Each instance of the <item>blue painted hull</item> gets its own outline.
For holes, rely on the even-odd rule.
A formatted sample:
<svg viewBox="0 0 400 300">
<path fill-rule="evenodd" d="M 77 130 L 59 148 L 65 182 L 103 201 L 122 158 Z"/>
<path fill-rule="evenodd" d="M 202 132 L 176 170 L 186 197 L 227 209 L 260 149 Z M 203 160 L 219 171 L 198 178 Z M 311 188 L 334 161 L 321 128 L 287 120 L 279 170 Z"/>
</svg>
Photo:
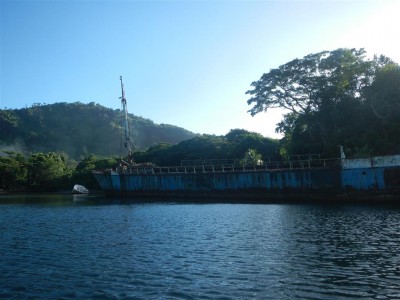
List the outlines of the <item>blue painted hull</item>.
<svg viewBox="0 0 400 300">
<path fill-rule="evenodd" d="M 157 174 L 156 173 L 138 174 L 111 171 L 105 172 L 94 172 L 95 177 L 103 190 L 110 195 L 146 197 L 193 197 L 228 198 L 233 199 L 250 198 L 262 200 L 319 199 L 328 199 L 372 200 L 376 199 L 399 200 L 400 190 L 400 165 L 367 167 L 354 166 L 347 164 L 347 166 L 334 168 L 305 169 L 295 170 L 270 170 L 236 171 L 219 173 L 209 172 Z"/>
</svg>

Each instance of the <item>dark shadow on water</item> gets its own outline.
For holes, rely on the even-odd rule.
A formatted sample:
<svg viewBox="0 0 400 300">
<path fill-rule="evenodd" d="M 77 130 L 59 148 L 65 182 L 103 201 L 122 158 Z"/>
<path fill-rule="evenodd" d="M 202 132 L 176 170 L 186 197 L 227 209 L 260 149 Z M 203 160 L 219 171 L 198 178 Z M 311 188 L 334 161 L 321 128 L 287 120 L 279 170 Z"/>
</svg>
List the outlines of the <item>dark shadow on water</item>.
<svg viewBox="0 0 400 300">
<path fill-rule="evenodd" d="M 100 201 L 105 198 L 104 194 L 99 194 L 77 195 L 69 193 L 10 193 L 6 194 L 0 194 L 0 205 L 37 205 L 60 206 L 65 206 L 79 204 L 94 204 Z"/>
<path fill-rule="evenodd" d="M 60 206 L 90 206 L 113 205 L 150 205 L 161 204 L 168 205 L 191 204 L 197 205 L 218 204 L 261 204 L 265 205 L 269 204 L 280 205 L 300 205 L 324 207 L 335 207 L 350 206 L 354 207 L 363 206 L 376 206 L 400 209 L 400 203 L 374 202 L 363 202 L 355 201 L 355 202 L 320 200 L 319 201 L 313 200 L 308 201 L 303 199 L 286 201 L 282 199 L 274 201 L 268 200 L 265 201 L 261 200 L 234 198 L 236 199 L 224 198 L 163 198 L 159 197 L 155 198 L 114 197 L 107 197 L 102 192 L 97 193 L 83 194 L 59 193 L 27 193 L 23 194 L 13 193 L 6 193 L 0 194 L 0 205 L 23 205 Z"/>
</svg>

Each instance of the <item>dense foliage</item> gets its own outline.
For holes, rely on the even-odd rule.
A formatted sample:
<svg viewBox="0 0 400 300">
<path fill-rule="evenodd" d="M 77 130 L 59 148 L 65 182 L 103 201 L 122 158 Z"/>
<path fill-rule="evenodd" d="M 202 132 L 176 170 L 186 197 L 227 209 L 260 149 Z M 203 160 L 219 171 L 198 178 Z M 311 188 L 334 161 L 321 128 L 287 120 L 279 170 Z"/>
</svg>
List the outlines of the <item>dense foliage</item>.
<svg viewBox="0 0 400 300">
<path fill-rule="evenodd" d="M 51 152 L 45 153 L 40 152 L 29 155 L 7 151 L 0 154 L 0 188 L 9 191 L 48 191 L 71 190 L 74 184 L 78 182 L 85 185 L 90 188 L 99 188 L 92 175 L 93 169 L 102 169 L 114 167 L 117 163 L 117 159 L 113 157 L 107 158 L 102 158 L 90 155 L 85 158 L 75 166 L 73 162 L 69 160 L 65 154 Z"/>
<path fill-rule="evenodd" d="M 93 155 L 88 155 L 78 163 L 68 158 L 67 154 L 50 152 L 46 153 L 36 153 L 29 155 L 7 151 L 0 153 L 0 189 L 11 191 L 43 191 L 70 190 L 75 183 L 83 184 L 90 189 L 100 189 L 92 174 L 92 170 L 99 170 L 113 168 L 118 164 L 119 159 L 115 157 L 101 157 Z M 263 137 L 259 134 L 238 129 L 234 129 L 225 136 L 204 135 L 173 145 L 162 143 L 145 151 L 138 151 L 134 153 L 135 162 L 150 162 L 160 165 L 179 165 L 182 160 L 215 159 L 243 159 L 248 163 L 257 163 L 262 159 L 279 159 L 279 141 Z"/>
<path fill-rule="evenodd" d="M 367 59 L 364 49 L 338 49 L 308 55 L 301 59 L 296 59 L 266 73 L 257 81 L 252 83 L 253 89 L 246 92 L 252 96 L 247 103 L 253 106 L 249 111 L 252 115 L 277 107 L 286 109 L 288 113 L 284 115 L 284 119 L 277 127 L 277 131 L 284 134 L 282 153 L 288 155 L 292 154 L 321 153 L 337 156 L 339 145 L 343 145 L 347 154 L 352 156 L 393 154 L 400 153 L 400 66 L 384 56 Z"/>
<path fill-rule="evenodd" d="M 40 191 L 41 190 L 51 191 L 57 189 L 65 178 L 69 176 L 70 171 L 66 164 L 65 157 L 59 154 L 50 152 L 48 153 L 36 153 L 28 156 L 18 153 L 10 152 L 6 152 L 4 156 L 0 156 L 0 178 L 3 189 L 10 190 L 19 190 L 23 189 L 36 190 Z"/>
<path fill-rule="evenodd" d="M 262 159 L 269 160 L 280 160 L 279 152 L 280 146 L 278 140 L 266 138 L 259 134 L 240 129 L 233 129 L 226 136 L 205 135 L 199 136 L 189 140 L 183 141 L 175 145 L 161 144 L 150 148 L 144 152 L 138 152 L 134 153 L 134 159 L 138 162 L 152 162 L 158 165 L 164 166 L 169 165 L 179 165 L 182 160 L 220 159 L 242 159 L 249 149 L 256 151 Z"/>
<path fill-rule="evenodd" d="M 94 103 L 87 104 L 77 103 L 59 103 L 48 105 L 36 104 L 29 108 L 13 110 L 0 110 L 0 126 L 1 130 L 0 141 L 1 147 L 20 152 L 30 153 L 35 152 L 63 152 L 75 159 L 80 159 L 90 153 L 103 156 L 116 155 L 121 155 L 121 114 L 119 110 L 113 110 Z M 136 149 L 144 149 L 162 142 L 174 144 L 186 139 L 192 138 L 194 134 L 182 128 L 164 124 L 156 124 L 150 120 L 129 114 L 129 121 L 131 132 L 131 139 L 135 141 Z"/>
</svg>

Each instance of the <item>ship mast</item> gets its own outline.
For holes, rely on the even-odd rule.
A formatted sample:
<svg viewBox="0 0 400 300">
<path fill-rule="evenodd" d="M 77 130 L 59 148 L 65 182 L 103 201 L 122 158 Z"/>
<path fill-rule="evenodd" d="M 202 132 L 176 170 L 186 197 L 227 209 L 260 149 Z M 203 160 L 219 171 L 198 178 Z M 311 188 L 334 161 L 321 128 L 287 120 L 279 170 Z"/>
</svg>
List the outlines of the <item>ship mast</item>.
<svg viewBox="0 0 400 300">
<path fill-rule="evenodd" d="M 124 86 L 122 80 L 122 76 L 120 76 L 121 85 L 122 95 L 120 99 L 121 99 L 122 110 L 123 114 L 123 125 L 124 147 L 127 149 L 128 155 L 131 155 L 130 136 L 128 123 L 128 119 L 127 102 L 125 96 Z"/>
</svg>

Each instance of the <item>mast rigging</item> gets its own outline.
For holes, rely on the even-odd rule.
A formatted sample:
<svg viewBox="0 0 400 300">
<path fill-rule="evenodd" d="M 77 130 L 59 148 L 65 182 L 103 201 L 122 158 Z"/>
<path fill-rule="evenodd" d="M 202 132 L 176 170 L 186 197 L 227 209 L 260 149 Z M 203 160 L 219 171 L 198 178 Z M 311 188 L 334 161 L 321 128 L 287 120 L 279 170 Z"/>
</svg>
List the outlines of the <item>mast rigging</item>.
<svg viewBox="0 0 400 300">
<path fill-rule="evenodd" d="M 128 151 L 128 155 L 131 155 L 132 149 L 131 151 L 130 140 L 130 135 L 128 123 L 128 119 L 127 102 L 125 97 L 124 84 L 123 86 L 122 76 L 120 76 L 121 86 L 122 96 L 120 97 L 121 101 L 123 116 L 123 128 L 124 142 L 124 146 L 127 150 Z"/>
</svg>

